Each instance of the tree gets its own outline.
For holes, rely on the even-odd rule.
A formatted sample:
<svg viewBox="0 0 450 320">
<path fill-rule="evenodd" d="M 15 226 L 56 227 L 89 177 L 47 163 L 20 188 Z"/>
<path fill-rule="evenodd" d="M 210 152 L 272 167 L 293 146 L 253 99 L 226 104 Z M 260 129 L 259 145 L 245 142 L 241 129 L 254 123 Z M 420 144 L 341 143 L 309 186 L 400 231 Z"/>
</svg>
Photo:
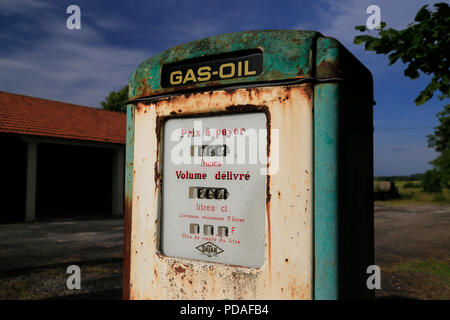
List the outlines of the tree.
<svg viewBox="0 0 450 320">
<path fill-rule="evenodd" d="M 405 76 L 414 79 L 420 77 L 420 72 L 428 75 L 432 75 L 432 79 L 415 100 L 416 105 L 421 105 L 433 97 L 435 91 L 440 91 L 438 98 L 442 100 L 450 97 L 450 63 L 448 57 L 450 50 L 450 9 L 447 3 L 434 3 L 435 11 L 428 10 L 428 5 L 424 5 L 417 13 L 414 22 L 410 24 L 404 30 L 386 29 L 386 22 L 381 22 L 378 38 L 368 35 L 362 35 L 354 37 L 354 44 L 360 44 L 365 43 L 365 50 L 374 51 L 378 54 L 388 54 L 390 66 L 400 59 L 404 63 L 408 65 L 404 72 Z M 438 192 L 442 185 L 450 187 L 450 105 L 446 105 L 443 111 L 437 114 L 441 124 L 435 128 L 434 135 L 428 135 L 429 146 L 441 153 L 439 157 L 431 162 L 436 169 L 427 171 L 423 179 L 424 190 L 431 192 Z M 355 29 L 363 32 L 367 31 L 366 26 L 356 26 Z"/>
<path fill-rule="evenodd" d="M 427 9 L 428 5 L 424 5 L 417 13 L 413 23 L 403 30 L 385 29 L 387 23 L 381 22 L 379 34 L 379 38 L 368 35 L 362 35 L 354 37 L 354 44 L 360 44 L 365 43 L 365 50 L 370 51 L 374 51 L 378 54 L 388 54 L 389 61 L 389 65 L 393 64 L 399 59 L 404 63 L 408 65 L 404 72 L 405 76 L 414 79 L 418 78 L 420 75 L 419 71 L 425 74 L 433 76 L 430 82 L 415 100 L 416 105 L 421 105 L 433 97 L 434 92 L 438 90 L 441 92 L 439 99 L 449 98 L 449 83 L 450 77 L 449 73 L 450 63 L 448 57 L 450 50 L 450 9 L 447 3 L 438 3 L 434 5 L 437 9 L 435 12 Z M 363 32 L 367 30 L 366 26 L 356 26 L 355 29 Z"/>
<path fill-rule="evenodd" d="M 443 111 L 438 113 L 437 116 L 439 120 L 440 124 L 435 129 L 433 135 L 427 135 L 428 139 L 429 147 L 433 148 L 438 152 L 443 152 L 450 149 L 450 105 L 446 105 Z"/>
<path fill-rule="evenodd" d="M 442 190 L 441 185 L 441 181 L 440 176 L 436 169 L 434 169 L 427 171 L 424 176 L 422 183 L 423 191 L 428 192 L 441 192 Z"/>
<path fill-rule="evenodd" d="M 442 184 L 446 187 L 450 187 L 450 105 L 446 105 L 443 111 L 437 114 L 440 124 L 435 129 L 433 134 L 428 136 L 428 145 L 436 150 L 436 151 L 441 153 L 439 157 L 431 162 L 437 169 L 439 174 L 441 177 Z"/>
<path fill-rule="evenodd" d="M 447 188 L 450 188 L 450 149 L 448 149 L 443 152 L 442 152 L 440 156 L 431 162 L 432 165 L 436 168 L 437 168 L 438 174 L 440 175 L 440 179 L 443 186 Z"/>
<path fill-rule="evenodd" d="M 105 100 L 101 102 L 102 108 L 106 110 L 113 111 L 126 112 L 126 103 L 128 100 L 128 85 L 116 92 L 113 91 L 109 93 Z"/>
</svg>

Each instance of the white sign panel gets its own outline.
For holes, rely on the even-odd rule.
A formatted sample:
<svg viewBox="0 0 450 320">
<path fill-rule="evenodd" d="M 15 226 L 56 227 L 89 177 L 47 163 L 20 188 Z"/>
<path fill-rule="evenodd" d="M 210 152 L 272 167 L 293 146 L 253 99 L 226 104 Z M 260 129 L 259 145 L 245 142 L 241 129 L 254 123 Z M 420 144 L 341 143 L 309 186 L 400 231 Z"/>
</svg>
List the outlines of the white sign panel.
<svg viewBox="0 0 450 320">
<path fill-rule="evenodd" d="M 266 117 L 264 113 L 244 113 L 240 114 L 170 119 L 165 122 L 163 132 L 163 157 L 161 239 L 160 249 L 162 253 L 168 256 L 258 268 L 264 264 L 266 179 L 267 157 L 267 144 Z"/>
</svg>

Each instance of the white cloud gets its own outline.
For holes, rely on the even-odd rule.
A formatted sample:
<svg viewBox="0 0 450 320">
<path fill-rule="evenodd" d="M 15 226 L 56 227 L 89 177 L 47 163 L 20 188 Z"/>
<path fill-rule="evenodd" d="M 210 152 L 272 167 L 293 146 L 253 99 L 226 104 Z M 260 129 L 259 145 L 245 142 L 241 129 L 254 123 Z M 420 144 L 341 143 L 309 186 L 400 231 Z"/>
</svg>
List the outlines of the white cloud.
<svg viewBox="0 0 450 320">
<path fill-rule="evenodd" d="M 0 81 L 0 90 L 8 91 L 75 103 L 97 106 L 110 91 L 119 89 L 128 82 L 129 74 L 143 61 L 156 53 L 142 49 L 126 48 L 123 44 L 113 45 L 106 39 L 112 35 L 111 30 L 124 30 L 135 39 L 144 40 L 142 47 L 159 47 L 159 51 L 167 48 L 162 46 L 170 46 L 226 32 L 237 31 L 229 29 L 238 27 L 228 22 L 238 20 L 244 21 L 251 30 L 252 19 L 244 19 L 246 13 L 229 8 L 220 10 L 221 20 L 208 12 L 212 4 L 199 7 L 199 15 L 186 15 L 186 10 L 193 8 L 185 3 L 164 3 L 164 7 L 151 6 L 151 15 L 165 16 L 162 24 L 138 24 L 132 16 L 126 16 L 120 12 L 103 15 L 95 11 L 82 8 L 82 30 L 67 30 L 65 22 L 67 16 L 64 10 L 42 10 L 52 8 L 49 3 L 20 0 L 15 7 L 13 0 L 1 8 L 12 14 L 27 15 L 26 22 L 18 24 L 6 35 L 1 36 L 6 40 L 16 37 L 17 33 L 29 30 L 39 30 L 41 34 L 32 38 L 30 42 L 25 43 L 23 39 L 14 39 L 14 46 L 4 50 L 0 57 Z M 135 8 L 141 12 L 149 10 L 148 4 L 141 3 Z M 141 25 L 139 32 L 133 30 L 137 25 Z"/>
<path fill-rule="evenodd" d="M 92 15 L 92 13 L 87 13 L 91 15 L 90 16 L 92 22 L 96 24 L 100 28 L 107 30 L 113 31 L 118 30 L 131 30 L 133 25 L 130 20 L 124 17 L 123 15 L 115 13 L 116 14 L 102 15 Z"/>
<path fill-rule="evenodd" d="M 381 20 L 387 23 L 388 27 L 392 27 L 397 29 L 406 27 L 409 23 L 413 22 L 415 16 L 418 10 L 425 4 L 423 0 L 409 0 L 400 2 L 384 0 L 383 1 L 365 0 L 333 1 L 325 0 L 327 1 L 321 1 L 314 8 L 320 19 L 321 32 L 326 35 L 335 37 L 346 45 L 352 44 L 354 36 L 360 33 L 353 28 L 357 25 L 365 25 L 366 21 L 369 16 L 366 12 L 368 6 L 374 4 L 379 6 L 381 10 Z M 431 5 L 440 1 L 430 1 L 430 7 Z"/>
<path fill-rule="evenodd" d="M 324 35 L 333 37 L 340 41 L 346 47 L 375 74 L 381 75 L 390 72 L 392 68 L 386 68 L 389 62 L 386 56 L 377 55 L 372 52 L 365 52 L 363 45 L 357 45 L 353 44 L 354 37 L 363 34 L 353 28 L 358 25 L 365 25 L 366 21 L 369 16 L 366 12 L 368 6 L 374 4 L 379 6 L 381 11 L 381 21 L 386 22 L 388 26 L 397 29 L 405 28 L 409 23 L 413 22 L 415 16 L 418 10 L 427 3 L 422 0 L 393 1 L 385 0 L 352 0 L 344 1 L 322 0 L 317 2 L 313 7 L 314 13 L 311 14 L 318 17 L 312 26 L 306 23 L 299 22 L 294 28 L 306 26 L 311 30 L 318 31 Z M 429 1 L 429 6 L 431 9 L 433 4 L 442 1 Z M 376 31 L 370 31 L 376 36 Z"/>
<path fill-rule="evenodd" d="M 0 69 L 1 67 L 6 68 L 13 68 L 30 70 L 31 69 L 36 69 L 36 66 L 32 63 L 25 61 L 19 61 L 15 58 L 14 57 L 10 58 L 0 58 Z"/>
<path fill-rule="evenodd" d="M 2 0 L 0 6 L 1 6 L 0 15 L 11 15 L 15 14 L 24 15 L 33 15 L 37 12 L 34 10 L 50 9 L 55 8 L 54 3 L 48 1 L 46 2 L 39 0 Z"/>
<path fill-rule="evenodd" d="M 68 30 L 65 25 L 64 15 L 60 16 L 51 16 L 37 21 L 38 26 L 44 35 L 25 47 L 10 48 L 9 52 L 0 57 L 0 86 L 0 90 L 8 91 L 46 98 L 99 107 L 100 103 L 110 91 L 121 89 L 128 81 L 129 74 L 144 60 L 154 53 L 118 47 L 110 44 L 106 41 L 104 34 L 88 24 L 82 24 L 82 30 Z"/>
</svg>

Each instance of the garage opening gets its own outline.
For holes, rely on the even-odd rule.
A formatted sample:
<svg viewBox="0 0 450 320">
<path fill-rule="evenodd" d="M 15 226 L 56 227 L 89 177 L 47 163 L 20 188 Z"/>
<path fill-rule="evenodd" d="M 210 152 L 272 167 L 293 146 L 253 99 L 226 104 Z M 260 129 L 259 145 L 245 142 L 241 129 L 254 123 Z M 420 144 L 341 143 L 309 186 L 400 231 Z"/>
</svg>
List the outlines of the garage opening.
<svg viewBox="0 0 450 320">
<path fill-rule="evenodd" d="M 22 141 L 17 135 L 0 133 L 0 143 L 2 147 L 2 153 L 0 157 L 0 170 L 1 174 L 0 185 L 0 223 L 11 223 L 23 221 L 25 217 L 25 201 L 26 179 L 26 164 L 27 146 L 26 142 Z"/>
<path fill-rule="evenodd" d="M 43 143 L 39 143 L 37 155 L 36 202 L 36 219 L 63 218 L 96 218 L 104 216 L 111 216 L 112 211 L 113 155 L 114 150 L 109 148 Z"/>
</svg>

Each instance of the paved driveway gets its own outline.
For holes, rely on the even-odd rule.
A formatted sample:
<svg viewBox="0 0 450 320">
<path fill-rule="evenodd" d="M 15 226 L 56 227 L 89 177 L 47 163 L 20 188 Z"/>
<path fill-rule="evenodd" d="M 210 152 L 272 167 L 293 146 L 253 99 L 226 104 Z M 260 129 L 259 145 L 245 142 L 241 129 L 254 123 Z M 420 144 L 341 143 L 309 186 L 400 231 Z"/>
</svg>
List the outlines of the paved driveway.
<svg viewBox="0 0 450 320">
<path fill-rule="evenodd" d="M 121 299 L 122 260 L 123 252 L 123 219 L 105 219 L 103 220 L 62 221 L 0 225 L 0 299 L 96 298 Z M 429 299 L 450 298 L 450 283 L 448 275 L 450 268 L 450 206 L 438 205 L 423 205 L 395 206 L 375 205 L 375 240 L 376 264 L 381 267 L 382 289 L 376 292 L 378 297 L 399 297 Z M 80 265 L 81 271 L 81 290 L 69 290 L 66 286 L 66 268 L 72 264 Z"/>
<path fill-rule="evenodd" d="M 115 298 L 120 298 L 123 248 L 123 219 L 105 219 L 103 220 L 64 221 L 0 225 L 0 299 L 35 299 L 77 295 L 93 295 L 104 291 L 104 297 Z M 66 286 L 66 280 L 69 275 L 66 271 L 67 267 L 73 264 L 80 266 L 81 270 L 81 290 L 68 290 Z"/>
<path fill-rule="evenodd" d="M 399 206 L 375 205 L 375 249 L 376 263 L 381 269 L 381 276 L 382 288 L 376 292 L 378 297 L 396 296 L 404 298 L 425 299 L 450 299 L 450 205 L 408 205 Z"/>
</svg>

